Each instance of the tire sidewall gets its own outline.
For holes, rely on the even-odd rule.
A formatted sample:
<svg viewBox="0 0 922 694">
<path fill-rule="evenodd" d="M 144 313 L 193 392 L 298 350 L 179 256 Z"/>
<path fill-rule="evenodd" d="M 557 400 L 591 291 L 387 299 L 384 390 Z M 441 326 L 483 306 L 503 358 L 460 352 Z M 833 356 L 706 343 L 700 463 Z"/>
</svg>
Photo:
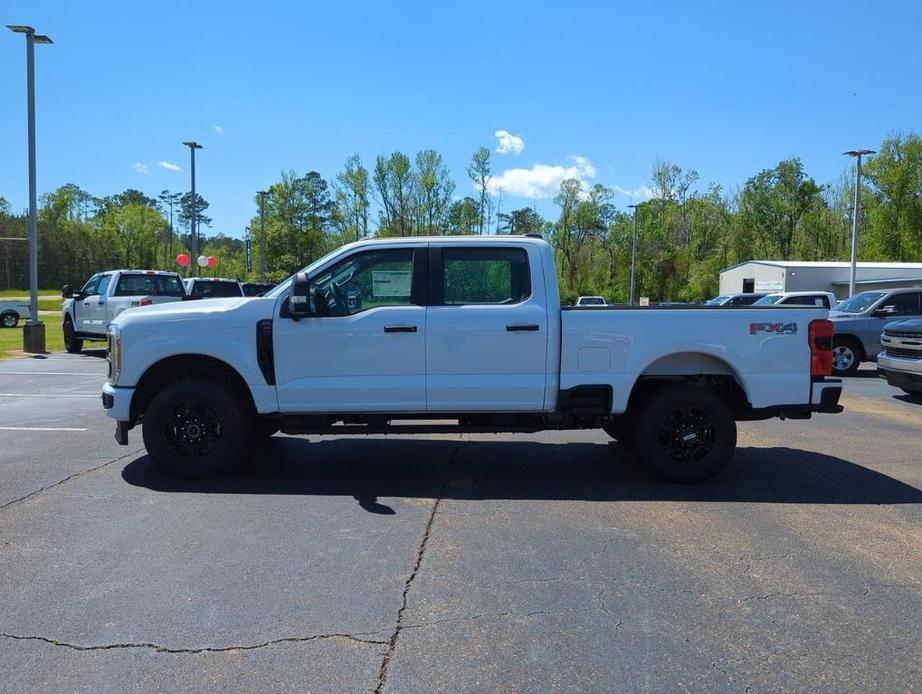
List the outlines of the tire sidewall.
<svg viewBox="0 0 922 694">
<path fill-rule="evenodd" d="M 213 477 L 226 472 L 239 464 L 248 446 L 250 429 L 244 406 L 229 388 L 217 382 L 203 379 L 188 379 L 169 384 L 153 398 L 146 410 L 142 430 L 143 439 L 148 452 L 155 464 L 174 476 L 192 478 Z M 213 451 L 197 459 L 187 457 L 175 451 L 165 432 L 165 422 L 176 408 L 187 402 L 207 404 L 221 424 L 221 434 Z"/>
<path fill-rule="evenodd" d="M 83 345 L 83 340 L 76 337 L 73 322 L 69 318 L 64 321 L 62 328 L 65 346 L 65 350 L 70 353 L 81 353 Z"/>
<path fill-rule="evenodd" d="M 711 391 L 703 387 L 685 386 L 675 386 L 664 388 L 650 396 L 634 420 L 633 446 L 638 456 L 659 479 L 679 483 L 697 483 L 713 477 L 728 465 L 736 447 L 736 423 L 727 405 Z M 694 407 L 704 411 L 715 427 L 715 441 L 705 459 L 698 463 L 680 463 L 670 458 L 659 442 L 659 432 L 666 418 L 677 409 L 683 407 Z"/>
<path fill-rule="evenodd" d="M 15 328 L 18 324 L 19 320 L 19 316 L 14 313 L 5 313 L 0 316 L 0 325 L 4 328 Z"/>
</svg>

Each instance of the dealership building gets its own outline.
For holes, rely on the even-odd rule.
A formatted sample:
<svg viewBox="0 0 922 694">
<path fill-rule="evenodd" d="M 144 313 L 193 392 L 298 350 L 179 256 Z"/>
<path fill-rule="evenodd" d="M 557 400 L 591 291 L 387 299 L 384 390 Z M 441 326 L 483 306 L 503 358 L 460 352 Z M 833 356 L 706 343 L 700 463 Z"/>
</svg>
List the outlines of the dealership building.
<svg viewBox="0 0 922 694">
<path fill-rule="evenodd" d="M 724 295 L 745 292 L 817 291 L 832 291 L 839 299 L 848 297 L 850 273 L 850 262 L 750 260 L 728 268 L 720 272 L 719 294 Z M 922 286 L 922 263 L 872 262 L 858 262 L 856 274 L 856 292 L 875 289 Z"/>
</svg>

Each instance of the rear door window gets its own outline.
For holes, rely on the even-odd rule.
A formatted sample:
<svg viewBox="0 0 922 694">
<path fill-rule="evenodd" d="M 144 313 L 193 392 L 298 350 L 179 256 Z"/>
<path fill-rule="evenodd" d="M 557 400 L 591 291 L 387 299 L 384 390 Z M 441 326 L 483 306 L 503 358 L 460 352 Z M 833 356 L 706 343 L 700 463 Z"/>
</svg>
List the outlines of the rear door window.
<svg viewBox="0 0 922 694">
<path fill-rule="evenodd" d="M 442 251 L 442 292 L 444 305 L 493 304 L 515 304 L 525 300 L 531 296 L 530 269 L 526 250 L 518 248 L 458 248 L 444 247 Z"/>
</svg>

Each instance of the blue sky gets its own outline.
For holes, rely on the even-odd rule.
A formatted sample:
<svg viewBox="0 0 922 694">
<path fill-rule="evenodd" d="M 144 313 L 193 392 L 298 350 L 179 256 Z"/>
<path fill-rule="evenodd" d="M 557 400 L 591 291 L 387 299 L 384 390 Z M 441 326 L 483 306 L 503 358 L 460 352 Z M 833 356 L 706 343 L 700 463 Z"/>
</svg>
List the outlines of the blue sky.
<svg viewBox="0 0 922 694">
<path fill-rule="evenodd" d="M 253 193 L 277 179 L 282 169 L 317 170 L 330 180 L 354 151 L 369 165 L 377 154 L 434 147 L 443 154 L 457 180 L 459 195 L 470 192 L 464 169 L 475 147 L 500 148 L 499 129 L 522 138 L 492 156 L 497 185 L 505 188 L 504 210 L 533 203 L 546 215 L 554 211 L 547 195 L 562 175 L 573 174 L 626 191 L 643 189 L 657 157 L 699 170 L 702 182 L 734 187 L 783 158 L 799 154 L 809 173 L 823 183 L 837 178 L 847 165 L 842 150 L 876 146 L 892 130 L 921 129 L 922 2 L 742 2 L 456 3 L 178 2 L 136 3 L 11 0 L 0 9 L 3 24 L 26 23 L 51 36 L 56 44 L 36 48 L 39 192 L 73 181 L 97 196 L 136 187 L 152 196 L 163 189 L 188 190 L 188 151 L 180 141 L 194 138 L 205 146 L 197 158 L 197 188 L 211 203 L 212 231 L 239 236 L 254 212 Z M 0 191 L 18 211 L 27 205 L 24 39 L 6 32 L 0 35 Z"/>
</svg>

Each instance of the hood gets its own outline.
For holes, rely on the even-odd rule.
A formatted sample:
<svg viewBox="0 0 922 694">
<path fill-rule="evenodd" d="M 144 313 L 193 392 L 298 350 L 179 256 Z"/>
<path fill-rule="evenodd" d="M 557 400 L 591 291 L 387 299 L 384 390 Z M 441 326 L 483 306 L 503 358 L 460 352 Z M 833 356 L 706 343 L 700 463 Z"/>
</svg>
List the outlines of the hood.
<svg viewBox="0 0 922 694">
<path fill-rule="evenodd" d="M 171 302 L 133 308 L 127 310 L 117 316 L 112 322 L 122 328 L 133 325 L 143 325 L 148 326 L 161 323 L 180 321 L 232 320 L 238 316 L 245 320 L 250 320 L 271 317 L 275 303 L 275 299 L 267 299 L 260 297 L 231 297 L 210 299 Z"/>
<path fill-rule="evenodd" d="M 889 323 L 887 323 L 885 327 L 887 330 L 891 330 L 899 332 L 904 332 L 922 335 L 922 319 L 907 319 L 905 320 L 900 320 Z"/>
</svg>

